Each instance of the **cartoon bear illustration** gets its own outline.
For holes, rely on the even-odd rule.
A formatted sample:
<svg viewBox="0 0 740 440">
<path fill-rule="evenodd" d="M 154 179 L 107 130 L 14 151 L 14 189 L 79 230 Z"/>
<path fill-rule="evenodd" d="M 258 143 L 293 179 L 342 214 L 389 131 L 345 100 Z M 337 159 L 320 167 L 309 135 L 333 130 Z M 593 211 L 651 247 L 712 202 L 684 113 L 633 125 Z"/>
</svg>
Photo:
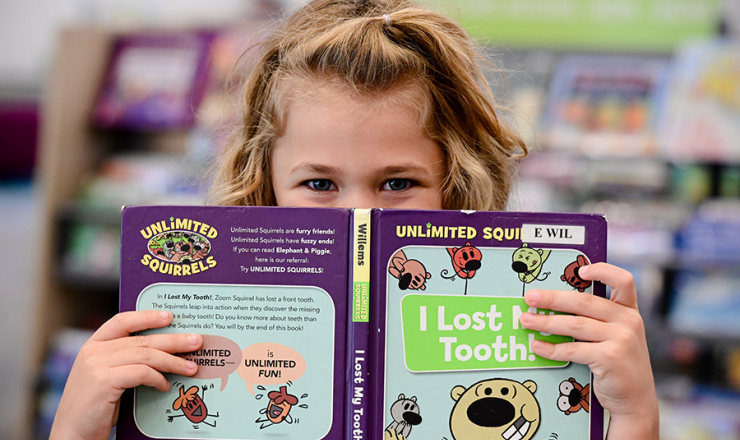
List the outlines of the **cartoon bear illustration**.
<svg viewBox="0 0 740 440">
<path fill-rule="evenodd" d="M 574 378 L 570 378 L 560 383 L 559 387 L 560 395 L 557 401 L 557 405 L 559 410 L 564 412 L 565 416 L 571 414 L 583 409 L 589 413 L 590 383 L 585 386 L 580 385 Z"/>
<path fill-rule="evenodd" d="M 426 290 L 426 280 L 432 277 L 426 269 L 424 265 L 418 260 L 408 259 L 403 251 L 400 250 L 395 253 L 391 259 L 388 270 L 391 275 L 399 280 L 398 286 L 402 290 Z"/>
<path fill-rule="evenodd" d="M 583 293 L 593 283 L 589 280 L 585 280 L 580 277 L 578 273 L 580 268 L 591 263 L 587 259 L 584 255 L 579 255 L 576 260 L 568 265 L 564 270 L 564 274 L 560 278 L 574 288 Z"/>
<path fill-rule="evenodd" d="M 393 430 L 398 434 L 408 439 L 412 426 L 419 425 L 422 420 L 417 402 L 416 396 L 407 399 L 404 394 L 399 394 L 398 399 L 391 405 L 390 412 L 393 420 L 386 429 L 387 433 Z"/>
<path fill-rule="evenodd" d="M 534 394 L 537 389 L 536 383 L 530 380 L 520 383 L 516 381 L 502 378 L 495 378 L 481 381 L 467 388 L 459 385 L 452 389 L 451 396 L 455 403 L 450 416 L 450 429 L 454 440 L 500 439 L 505 440 L 530 440 L 538 429 L 541 418 L 540 406 Z"/>
</svg>

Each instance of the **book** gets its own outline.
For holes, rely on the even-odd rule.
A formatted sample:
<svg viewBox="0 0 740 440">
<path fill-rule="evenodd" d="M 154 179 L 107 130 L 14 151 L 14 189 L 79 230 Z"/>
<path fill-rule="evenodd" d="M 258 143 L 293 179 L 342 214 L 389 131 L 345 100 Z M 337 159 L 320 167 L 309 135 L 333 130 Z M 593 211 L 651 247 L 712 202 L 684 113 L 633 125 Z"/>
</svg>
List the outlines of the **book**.
<svg viewBox="0 0 740 440">
<path fill-rule="evenodd" d="M 548 99 L 541 123 L 545 146 L 553 150 L 578 152 L 590 156 L 611 156 L 638 157 L 651 156 L 656 153 L 655 126 L 658 99 L 664 86 L 669 64 L 665 58 L 645 56 L 589 55 L 574 55 L 563 57 L 551 79 Z"/>
<path fill-rule="evenodd" d="M 660 152 L 663 157 L 678 162 L 700 161 L 718 163 L 736 163 L 740 157 L 738 142 L 740 135 L 740 66 L 740 44 L 730 39 L 719 38 L 689 42 L 681 45 L 676 51 L 664 93 L 660 97 L 660 116 L 658 126 L 658 136 Z"/>
<path fill-rule="evenodd" d="M 93 124 L 98 128 L 140 131 L 173 130 L 190 127 L 195 121 L 195 111 L 198 107 L 205 91 L 210 67 L 209 34 L 205 32 L 151 32 L 139 34 L 121 35 L 114 39 L 105 77 L 94 106 L 92 117 Z"/>
<path fill-rule="evenodd" d="M 180 355 L 201 366 L 194 378 L 165 374 L 173 387 L 165 393 L 144 386 L 124 393 L 118 425 L 119 439 L 169 438 L 260 439 L 378 439 L 391 437 L 461 440 L 499 437 L 509 440 L 562 438 L 592 440 L 604 437 L 604 413 L 591 389 L 591 375 L 587 366 L 547 360 L 531 353 L 530 344 L 535 338 L 560 343 L 573 338 L 525 330 L 517 317 L 528 310 L 522 295 L 530 288 L 582 291 L 605 296 L 605 286 L 578 279 L 578 266 L 606 260 L 606 222 L 603 216 L 584 214 L 259 207 L 144 206 L 123 208 L 120 311 L 151 309 L 172 311 L 174 318 L 170 326 L 145 333 L 201 333 L 205 342 L 200 350 Z"/>
</svg>

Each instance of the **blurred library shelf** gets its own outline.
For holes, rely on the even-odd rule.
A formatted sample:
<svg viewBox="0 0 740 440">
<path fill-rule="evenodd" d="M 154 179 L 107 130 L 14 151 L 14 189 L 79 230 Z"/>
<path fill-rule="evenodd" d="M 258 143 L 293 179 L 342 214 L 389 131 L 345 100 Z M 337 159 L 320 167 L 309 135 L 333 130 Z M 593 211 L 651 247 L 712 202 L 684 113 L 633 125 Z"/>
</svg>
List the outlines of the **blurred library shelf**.
<svg viewBox="0 0 740 440">
<path fill-rule="evenodd" d="M 492 63 L 500 70 L 490 80 L 529 146 L 531 154 L 521 162 L 518 184 L 509 209 L 521 210 L 594 212 L 606 214 L 609 224 L 609 261 L 632 271 L 638 289 L 661 403 L 663 439 L 740 439 L 740 265 L 740 42 L 718 35 L 719 1 L 686 0 L 673 10 L 668 2 L 632 0 L 587 3 L 577 0 L 554 2 L 577 15 L 568 18 L 541 7 L 536 21 L 521 18 L 546 2 L 497 0 L 486 10 L 473 0 L 461 2 L 452 12 L 481 40 L 501 42 L 489 48 Z M 120 207 L 129 204 L 203 204 L 211 162 L 237 118 L 230 72 L 266 25 L 258 24 L 219 30 L 111 32 L 89 27 L 62 32 L 43 110 L 39 176 L 44 195 L 44 248 L 40 266 L 43 274 L 34 365 L 40 373 L 30 430 L 36 438 L 46 437 L 73 354 L 89 332 L 117 311 Z M 604 26 L 603 15 L 622 14 L 623 21 Z M 627 20 L 637 7 L 657 13 L 657 19 L 646 12 Z M 683 19 L 669 24 L 660 18 L 672 14 Z M 605 9 L 583 15 L 597 3 Z"/>
<path fill-rule="evenodd" d="M 42 111 L 39 180 L 42 190 L 43 246 L 40 264 L 40 299 L 37 311 L 39 326 L 34 358 L 38 378 L 35 398 L 28 423 L 29 438 L 47 438 L 65 380 L 77 350 L 92 331 L 117 312 L 120 239 L 120 210 L 123 205 L 162 204 L 204 204 L 210 160 L 225 139 L 224 128 L 236 116 L 226 80 L 239 58 L 254 42 L 258 31 L 267 27 L 266 23 L 256 22 L 223 29 L 174 30 L 150 29 L 122 33 L 94 28 L 70 28 L 60 34 L 54 69 Z"/>
</svg>

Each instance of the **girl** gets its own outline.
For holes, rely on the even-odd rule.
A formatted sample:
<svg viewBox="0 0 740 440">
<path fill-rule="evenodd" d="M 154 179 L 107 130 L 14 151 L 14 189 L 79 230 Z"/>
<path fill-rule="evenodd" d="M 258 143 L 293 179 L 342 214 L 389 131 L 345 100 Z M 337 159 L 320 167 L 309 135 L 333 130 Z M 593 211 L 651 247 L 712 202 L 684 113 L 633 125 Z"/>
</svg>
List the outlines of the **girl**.
<svg viewBox="0 0 740 440">
<path fill-rule="evenodd" d="M 244 118 L 223 153 L 212 192 L 214 202 L 223 205 L 258 205 L 503 210 L 510 190 L 515 160 L 527 154 L 519 137 L 497 117 L 497 108 L 479 65 L 482 60 L 466 33 L 452 21 L 404 0 L 315 0 L 290 17 L 263 45 L 243 88 Z M 575 292 L 529 291 L 524 298 L 530 306 L 569 312 L 575 316 L 522 314 L 522 325 L 533 330 L 572 336 L 583 341 L 556 345 L 535 341 L 531 348 L 542 357 L 588 364 L 594 376 L 594 390 L 605 408 L 611 411 L 609 439 L 658 439 L 658 408 L 642 321 L 638 312 L 635 287 L 630 273 L 611 265 L 600 263 L 584 267 L 579 273 L 584 279 L 601 281 L 612 288 L 611 300 Z M 136 331 L 168 325 L 172 318 L 167 312 L 143 311 L 119 314 L 103 325 L 83 347 L 73 367 L 52 431 L 52 439 L 105 439 L 117 419 L 118 403 L 124 389 L 144 384 L 165 391 L 171 387 L 160 371 L 192 376 L 198 367 L 171 353 L 195 351 L 203 341 L 199 335 L 128 336 Z"/>
</svg>

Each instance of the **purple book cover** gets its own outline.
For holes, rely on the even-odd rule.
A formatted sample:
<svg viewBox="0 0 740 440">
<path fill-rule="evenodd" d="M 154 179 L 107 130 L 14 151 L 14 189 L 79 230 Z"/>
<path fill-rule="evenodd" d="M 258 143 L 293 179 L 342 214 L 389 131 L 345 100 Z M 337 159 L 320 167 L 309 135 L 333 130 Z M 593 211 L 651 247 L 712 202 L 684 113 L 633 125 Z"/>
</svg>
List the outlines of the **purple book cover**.
<svg viewBox="0 0 740 440">
<path fill-rule="evenodd" d="M 117 430 L 118 439 L 166 438 L 171 439 L 213 438 L 218 439 L 343 439 L 347 372 L 346 332 L 349 307 L 348 296 L 350 209 L 149 206 L 123 208 L 120 311 L 150 309 L 171 311 L 174 316 L 171 326 L 148 333 L 199 333 L 205 338 L 201 350 L 181 355 L 200 365 L 194 378 L 165 374 L 173 387 L 165 393 L 141 386 L 124 394 Z"/>
<path fill-rule="evenodd" d="M 111 128 L 141 131 L 176 129 L 191 126 L 195 120 L 195 113 L 204 95 L 210 68 L 210 43 L 212 36 L 205 32 L 153 32 L 144 34 L 119 35 L 114 41 L 107 72 L 94 108 L 92 118 L 95 125 L 101 128 Z"/>
<path fill-rule="evenodd" d="M 544 214 L 492 212 L 376 210 L 372 217 L 371 343 L 375 351 L 370 371 L 373 382 L 369 439 L 380 439 L 394 431 L 406 438 L 464 440 L 495 438 L 506 440 L 552 439 L 590 440 L 603 439 L 604 413 L 591 388 L 592 377 L 587 366 L 547 360 L 531 353 L 530 344 L 535 339 L 564 343 L 572 338 L 523 330 L 517 317 L 528 310 L 522 296 L 527 289 L 544 289 L 582 291 L 605 297 L 605 285 L 578 279 L 579 266 L 606 260 L 606 222 L 603 216 L 583 214 Z"/>
</svg>

